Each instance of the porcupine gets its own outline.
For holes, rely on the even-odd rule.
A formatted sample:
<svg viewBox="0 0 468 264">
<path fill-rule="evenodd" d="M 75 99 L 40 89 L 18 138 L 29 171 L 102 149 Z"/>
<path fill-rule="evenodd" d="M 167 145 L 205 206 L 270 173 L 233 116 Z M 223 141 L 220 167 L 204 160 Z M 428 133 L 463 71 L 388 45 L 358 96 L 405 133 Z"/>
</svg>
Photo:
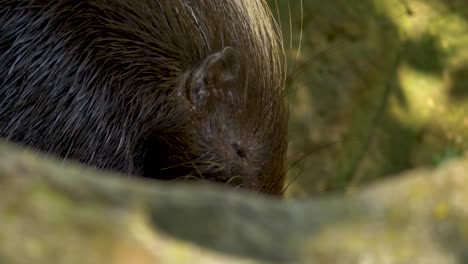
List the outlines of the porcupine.
<svg viewBox="0 0 468 264">
<path fill-rule="evenodd" d="M 207 180 L 227 183 L 260 192 L 275 194 L 281 193 L 284 178 L 288 112 L 284 92 L 283 52 L 279 32 L 264 0 L 4 0 L 0 1 L 0 137 L 69 160 L 74 160 L 102 169 L 117 171 L 127 174 L 168 180 L 184 178 L 188 175 Z"/>
</svg>

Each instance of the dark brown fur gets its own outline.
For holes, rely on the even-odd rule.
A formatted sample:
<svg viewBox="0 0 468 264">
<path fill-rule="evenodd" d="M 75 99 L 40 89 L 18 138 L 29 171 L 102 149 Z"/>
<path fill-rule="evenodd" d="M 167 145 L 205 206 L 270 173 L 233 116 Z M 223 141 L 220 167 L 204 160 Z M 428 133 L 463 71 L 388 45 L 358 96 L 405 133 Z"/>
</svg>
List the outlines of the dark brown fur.
<svg viewBox="0 0 468 264">
<path fill-rule="evenodd" d="M 262 192 L 279 194 L 282 189 L 286 148 L 287 116 L 283 87 L 284 81 L 284 69 L 281 64 L 282 49 L 272 19 L 263 0 L 10 0 L 0 0 L 0 136 L 9 140 L 100 168 L 120 171 L 125 173 L 161 179 L 183 178 L 187 175 L 214 181 L 225 182 Z"/>
</svg>

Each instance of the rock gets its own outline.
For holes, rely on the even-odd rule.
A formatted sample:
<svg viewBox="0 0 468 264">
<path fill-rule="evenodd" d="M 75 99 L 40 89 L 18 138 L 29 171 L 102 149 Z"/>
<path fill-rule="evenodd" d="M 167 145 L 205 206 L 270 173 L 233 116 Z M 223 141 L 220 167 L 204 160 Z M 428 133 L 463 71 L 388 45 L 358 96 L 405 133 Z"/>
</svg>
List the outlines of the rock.
<svg viewBox="0 0 468 264">
<path fill-rule="evenodd" d="M 124 177 L 101 172 L 75 164 L 64 163 L 2 142 L 0 149 L 0 263 L 8 264 L 77 263 L 280 263 L 389 263 L 468 263 L 468 159 L 450 162 L 439 168 L 419 169 L 377 184 L 345 194 L 335 194 L 308 200 L 281 200 L 213 185 L 179 184 Z"/>
</svg>

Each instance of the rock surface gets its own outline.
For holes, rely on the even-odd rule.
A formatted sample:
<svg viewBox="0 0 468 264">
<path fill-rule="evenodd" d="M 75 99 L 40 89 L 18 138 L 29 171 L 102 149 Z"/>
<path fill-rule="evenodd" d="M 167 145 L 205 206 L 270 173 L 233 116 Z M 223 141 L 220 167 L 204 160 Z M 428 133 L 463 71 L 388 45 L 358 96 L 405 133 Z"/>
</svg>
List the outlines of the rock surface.
<svg viewBox="0 0 468 264">
<path fill-rule="evenodd" d="M 418 169 L 387 181 L 344 195 L 337 194 L 304 201 L 280 200 L 232 190 L 219 186 L 174 184 L 146 181 L 101 173 L 84 167 L 43 158 L 39 155 L 2 142 L 0 151 L 0 264 L 93 263 L 274 263 L 374 263 L 378 264 L 407 263 L 468 263 L 468 159 L 454 161 L 435 169 Z"/>
</svg>

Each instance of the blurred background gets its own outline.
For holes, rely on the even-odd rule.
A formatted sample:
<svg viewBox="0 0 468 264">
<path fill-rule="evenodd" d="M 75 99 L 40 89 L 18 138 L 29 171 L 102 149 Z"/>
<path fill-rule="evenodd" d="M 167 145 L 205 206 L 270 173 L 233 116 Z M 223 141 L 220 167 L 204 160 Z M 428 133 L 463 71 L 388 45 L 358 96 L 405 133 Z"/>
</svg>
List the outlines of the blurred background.
<svg viewBox="0 0 468 264">
<path fill-rule="evenodd" d="M 309 197 L 326 192 L 342 192 L 419 166 L 438 166 L 448 160 L 462 156 L 468 145 L 468 0 L 462 0 L 281 0 L 268 0 L 269 4 L 282 30 L 287 56 L 289 77 L 287 85 L 290 104 L 290 118 L 288 163 L 291 167 L 288 172 L 288 187 L 287 196 L 298 198 Z"/>
</svg>

